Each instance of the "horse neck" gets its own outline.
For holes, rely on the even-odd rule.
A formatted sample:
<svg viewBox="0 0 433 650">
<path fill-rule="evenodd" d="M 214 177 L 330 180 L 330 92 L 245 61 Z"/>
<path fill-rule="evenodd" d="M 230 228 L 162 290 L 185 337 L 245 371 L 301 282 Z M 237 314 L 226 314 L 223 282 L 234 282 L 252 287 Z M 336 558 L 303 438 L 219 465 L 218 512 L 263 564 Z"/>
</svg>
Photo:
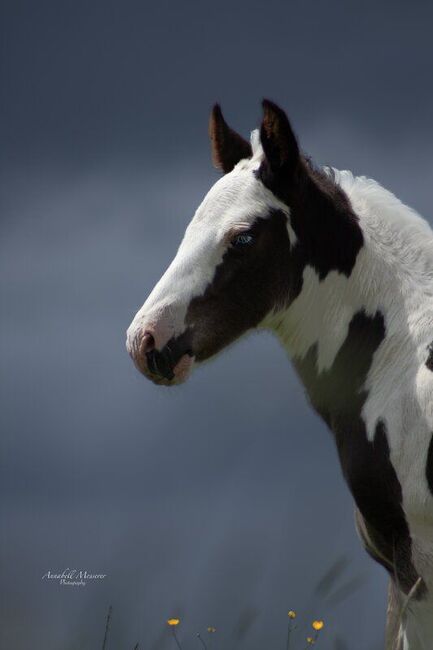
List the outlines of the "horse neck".
<svg viewBox="0 0 433 650">
<path fill-rule="evenodd" d="M 364 314 L 366 322 L 376 319 L 376 326 L 361 328 L 359 335 L 368 337 L 377 334 L 377 319 L 381 317 L 388 336 L 392 333 L 394 342 L 400 341 L 400 352 L 405 346 L 417 344 L 417 333 L 408 335 L 411 319 L 432 306 L 433 260 L 433 236 L 427 223 L 389 192 L 370 179 L 353 177 L 349 172 L 335 172 L 336 181 L 346 194 L 359 221 L 364 241 L 350 275 L 331 271 L 322 280 L 312 266 L 305 266 L 302 273 L 302 290 L 287 309 L 274 314 L 267 323 L 275 332 L 294 361 L 305 358 L 308 352 L 315 349 L 315 365 L 318 373 L 331 368 L 357 314 Z M 347 372 L 351 372 L 350 363 Z"/>
</svg>

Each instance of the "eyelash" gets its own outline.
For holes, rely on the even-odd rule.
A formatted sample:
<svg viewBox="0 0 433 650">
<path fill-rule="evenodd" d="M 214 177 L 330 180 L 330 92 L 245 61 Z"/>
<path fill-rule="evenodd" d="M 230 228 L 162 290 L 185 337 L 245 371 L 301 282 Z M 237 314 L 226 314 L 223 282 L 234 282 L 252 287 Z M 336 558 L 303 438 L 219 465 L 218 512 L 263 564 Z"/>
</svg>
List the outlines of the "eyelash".
<svg viewBox="0 0 433 650">
<path fill-rule="evenodd" d="M 244 232 L 246 233 L 241 233 L 234 237 L 231 241 L 231 243 L 232 247 L 237 248 L 242 248 L 250 246 L 254 241 L 254 236 L 250 233 Z"/>
</svg>

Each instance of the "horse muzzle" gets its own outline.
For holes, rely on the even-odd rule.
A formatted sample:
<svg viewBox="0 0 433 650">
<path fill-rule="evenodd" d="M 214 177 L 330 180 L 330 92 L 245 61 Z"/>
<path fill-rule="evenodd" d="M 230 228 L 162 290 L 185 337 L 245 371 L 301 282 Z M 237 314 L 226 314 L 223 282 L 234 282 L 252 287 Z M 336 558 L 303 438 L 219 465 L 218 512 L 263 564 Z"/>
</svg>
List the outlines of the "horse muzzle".
<svg viewBox="0 0 433 650">
<path fill-rule="evenodd" d="M 149 327 L 135 330 L 132 334 L 128 329 L 127 340 L 127 349 L 135 365 L 140 372 L 156 384 L 169 386 L 179 384 L 185 381 L 191 372 L 194 362 L 194 357 L 191 344 L 191 334 L 188 330 L 178 337 L 173 336 L 165 343 L 157 347 L 158 336 L 155 328 Z"/>
</svg>

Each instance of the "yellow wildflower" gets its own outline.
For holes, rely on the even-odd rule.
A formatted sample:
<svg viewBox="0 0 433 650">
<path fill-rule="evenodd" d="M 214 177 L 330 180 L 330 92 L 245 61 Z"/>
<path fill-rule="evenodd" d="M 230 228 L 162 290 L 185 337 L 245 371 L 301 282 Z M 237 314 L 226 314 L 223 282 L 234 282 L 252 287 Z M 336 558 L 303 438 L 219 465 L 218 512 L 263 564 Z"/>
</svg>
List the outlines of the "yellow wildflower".
<svg viewBox="0 0 433 650">
<path fill-rule="evenodd" d="M 295 619 L 296 617 L 296 612 L 292 610 L 291 609 L 288 613 L 288 617 L 292 619 Z"/>
<path fill-rule="evenodd" d="M 312 626 L 314 630 L 319 631 L 324 627 L 324 623 L 323 620 L 315 620 L 312 622 Z"/>
<path fill-rule="evenodd" d="M 179 625 L 180 621 L 180 619 L 175 618 L 171 618 L 167 620 L 167 624 L 172 627 L 175 626 Z"/>
</svg>

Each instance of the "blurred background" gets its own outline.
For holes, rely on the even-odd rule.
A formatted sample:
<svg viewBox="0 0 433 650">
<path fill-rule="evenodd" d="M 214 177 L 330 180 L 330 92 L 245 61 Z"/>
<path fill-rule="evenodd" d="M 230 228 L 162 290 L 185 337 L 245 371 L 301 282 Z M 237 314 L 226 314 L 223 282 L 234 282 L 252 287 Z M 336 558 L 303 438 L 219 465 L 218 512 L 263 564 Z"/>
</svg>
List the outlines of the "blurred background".
<svg viewBox="0 0 433 650">
<path fill-rule="evenodd" d="M 125 329 L 174 254 L 184 230 L 200 200 L 219 175 L 211 166 L 207 135 L 208 114 L 213 101 L 220 101 L 230 124 L 245 135 L 259 124 L 261 97 L 270 97 L 287 109 L 304 149 L 317 161 L 374 177 L 427 217 L 432 215 L 432 74 L 432 3 L 306 1 L 195 2 L 5 0 L 2 4 L 1 31 L 1 420 L 1 647 L 10 650 L 88 650 L 101 647 L 107 608 L 112 603 L 113 613 L 108 649 L 170 650 L 175 644 L 164 621 L 171 615 L 182 618 L 178 631 L 184 650 L 201 648 L 195 633 L 215 625 L 214 650 L 284 648 L 288 609 L 298 611 L 299 639 L 304 641 L 311 618 L 325 618 L 320 648 L 380 649 L 386 610 L 386 574 L 365 555 L 355 533 L 351 499 L 342 479 L 331 437 L 310 407 L 283 351 L 269 335 L 249 337 L 200 370 L 184 386 L 170 390 L 155 387 L 138 374 L 125 352 Z M 106 579 L 71 588 L 41 578 L 47 571 L 60 572 L 69 567 L 107 575 Z"/>
</svg>

